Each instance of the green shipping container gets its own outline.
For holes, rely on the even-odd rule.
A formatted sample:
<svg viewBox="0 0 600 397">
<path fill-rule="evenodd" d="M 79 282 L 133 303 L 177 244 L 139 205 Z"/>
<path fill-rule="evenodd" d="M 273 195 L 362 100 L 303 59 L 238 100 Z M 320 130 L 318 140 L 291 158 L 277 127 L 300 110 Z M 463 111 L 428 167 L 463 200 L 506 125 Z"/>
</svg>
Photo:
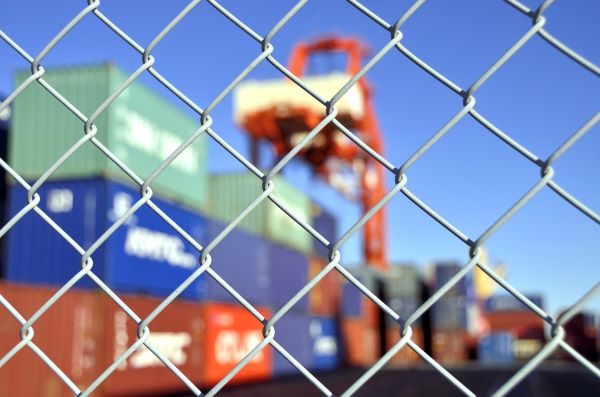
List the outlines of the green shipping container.
<svg viewBox="0 0 600 397">
<path fill-rule="evenodd" d="M 264 236 L 268 239 L 285 245 L 308 255 L 312 250 L 312 241 L 313 237 L 267 198 L 260 204 L 240 223 L 239 227 L 247 231 Z M 232 221 L 262 193 L 262 182 L 254 174 L 246 173 L 211 175 L 210 180 L 211 197 L 209 214 L 214 217 L 226 221 Z M 274 182 L 275 186 L 274 195 L 282 201 L 286 207 L 300 219 L 308 224 L 312 224 L 310 216 L 310 199 L 303 193 L 292 186 L 281 177 L 275 177 Z"/>
<path fill-rule="evenodd" d="M 199 121 L 190 117 L 141 84 L 134 82 L 102 113 L 95 123 L 98 129 L 96 138 L 101 142 L 134 172 L 144 180 L 190 135 L 199 128 Z M 18 96 L 14 105 L 14 116 L 9 142 L 9 162 L 20 175 L 28 180 L 37 179 L 84 134 L 84 124 L 39 84 L 34 83 Z M 110 63 L 97 66 L 48 70 L 44 75 L 45 80 L 85 115 L 90 116 L 128 77 Z M 207 201 L 206 139 L 202 135 L 178 157 L 151 185 L 155 193 L 193 208 L 206 209 Z M 52 179 L 75 179 L 103 176 L 134 184 L 132 180 L 91 142 L 87 142 L 52 175 Z M 15 84 L 19 85 L 29 76 L 30 72 L 17 72 Z"/>
</svg>

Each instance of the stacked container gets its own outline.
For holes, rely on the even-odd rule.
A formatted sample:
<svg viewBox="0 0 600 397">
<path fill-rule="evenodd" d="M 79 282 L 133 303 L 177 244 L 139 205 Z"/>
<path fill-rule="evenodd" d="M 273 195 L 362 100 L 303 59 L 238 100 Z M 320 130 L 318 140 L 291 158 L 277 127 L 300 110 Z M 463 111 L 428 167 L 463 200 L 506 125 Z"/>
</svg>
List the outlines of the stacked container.
<svg viewBox="0 0 600 397">
<path fill-rule="evenodd" d="M 499 364 L 497 363 L 507 364 L 513 362 L 514 358 L 514 336 L 509 332 L 492 332 L 480 338 L 477 351 L 477 359 L 482 363 Z"/>
<path fill-rule="evenodd" d="M 430 309 L 431 323 L 431 345 L 433 358 L 441 362 L 450 363 L 459 363 L 467 359 L 467 348 L 468 332 L 471 327 L 469 312 L 475 304 L 474 297 L 469 295 L 469 291 L 473 291 L 470 285 L 470 277 L 464 277 L 435 303 Z M 450 262 L 445 263 L 435 263 L 432 267 L 431 292 L 433 293 L 441 288 L 457 273 L 462 269 L 458 263 Z"/>
<path fill-rule="evenodd" d="M 311 253 L 313 244 L 311 236 L 290 217 L 278 207 L 266 198 L 244 218 L 238 227 L 244 230 L 253 233 L 307 255 Z M 211 176 L 210 181 L 211 192 L 210 213 L 216 219 L 228 222 L 232 221 L 256 199 L 263 193 L 261 180 L 252 173 L 236 173 Z M 290 211 L 302 221 L 310 224 L 310 200 L 306 195 L 292 186 L 281 177 L 277 177 L 272 181 L 275 187 L 273 193 Z"/>
<path fill-rule="evenodd" d="M 390 349 L 401 339 L 401 326 L 417 309 L 421 303 L 421 296 L 422 292 L 419 272 L 417 267 L 412 264 L 397 264 L 390 267 L 388 274 L 386 285 L 387 305 L 401 317 L 397 322 L 390 316 L 386 315 L 386 350 Z M 405 345 L 390 361 L 390 363 L 399 364 L 403 364 L 414 363 L 420 361 L 419 356 L 412 350 Z M 411 340 L 423 348 L 424 338 L 421 318 L 411 325 L 412 333 Z"/>
<path fill-rule="evenodd" d="M 515 358 L 521 360 L 527 360 L 537 353 L 543 346 L 545 342 L 544 329 L 544 322 L 542 318 L 528 308 L 517 299 L 511 295 L 499 295 L 488 298 L 484 303 L 484 310 L 485 320 L 491 332 L 497 332 L 501 331 L 510 332 L 514 338 L 514 348 Z M 539 307 L 543 308 L 543 300 L 541 296 L 532 294 L 525 296 L 531 301 Z"/>
<path fill-rule="evenodd" d="M 148 342 L 188 377 L 194 384 L 206 387 L 214 384 L 234 368 L 237 363 L 262 341 L 262 323 L 243 308 L 226 304 L 201 304 L 190 302 L 174 301 L 151 322 Z M 33 341 L 80 389 L 85 388 L 137 340 L 137 324 L 103 293 L 86 291 L 68 291 L 34 324 L 35 334 Z M 180 393 L 187 391 L 185 386 L 155 355 L 142 345 L 120 364 L 93 394 L 102 397 L 115 397 L 141 394 Z M 73 394 L 65 384 L 26 346 L 5 364 L 0 373 L 0 395 L 55 397 Z M 53 295 L 54 289 L 1 283 L 0 293 L 27 319 Z M 271 349 L 266 347 L 232 379 L 232 383 L 269 378 L 272 370 Z M 20 342 L 19 331 L 21 324 L 5 310 L 0 315 L 0 355 L 4 355 Z M 157 299 L 132 295 L 121 295 L 124 301 L 139 317 L 144 318 L 161 302 Z M 266 309 L 258 308 L 265 317 L 270 314 Z"/>
<path fill-rule="evenodd" d="M 101 245 L 91 256 L 93 263 L 92 272 L 110 287 L 119 292 L 145 293 L 157 296 L 165 296 L 171 292 L 199 267 L 199 253 L 149 207 L 143 205 Z M 38 207 L 54 221 L 57 225 L 86 250 L 122 215 L 139 199 L 139 192 L 121 183 L 100 178 L 79 180 L 46 182 L 38 191 L 41 199 Z M 34 284 L 63 285 L 81 269 L 81 255 L 43 219 L 36 213 L 30 210 L 9 232 L 7 238 L 6 278 L 11 281 Z M 196 213 L 154 197 L 153 202 L 197 241 L 204 241 L 206 233 L 204 219 Z M 10 217 L 14 215 L 26 205 L 26 191 L 19 185 L 12 185 L 10 195 Z M 206 299 L 205 275 L 195 280 L 181 295 L 191 299 Z M 79 288 L 97 288 L 97 284 L 88 277 L 84 277 L 75 286 Z"/>
<path fill-rule="evenodd" d="M 146 178 L 189 136 L 199 127 L 199 122 L 189 117 L 140 83 L 134 82 L 94 121 L 97 131 L 95 137 L 141 178 Z M 37 179 L 64 153 L 84 135 L 83 123 L 39 84 L 32 84 L 15 99 L 11 139 L 9 145 L 9 157 L 11 166 L 26 180 Z M 111 64 L 87 67 L 47 70 L 43 78 L 63 96 L 87 116 L 91 115 L 128 77 Z M 201 136 L 182 152 L 176 160 L 164 170 L 151 186 L 156 194 L 192 208 L 206 209 L 207 195 L 206 146 L 205 137 Z M 66 180 L 92 178 L 100 176 L 132 183 L 127 175 L 93 144 L 87 142 L 50 176 L 55 180 Z M 31 76 L 30 71 L 17 73 L 15 87 Z"/>
<path fill-rule="evenodd" d="M 341 339 L 343 350 L 344 362 L 351 366 L 367 366 L 376 361 L 379 357 L 379 336 L 377 327 L 370 324 L 366 317 L 366 299 L 358 288 L 349 282 L 345 282 L 342 286 L 341 291 Z"/>
</svg>

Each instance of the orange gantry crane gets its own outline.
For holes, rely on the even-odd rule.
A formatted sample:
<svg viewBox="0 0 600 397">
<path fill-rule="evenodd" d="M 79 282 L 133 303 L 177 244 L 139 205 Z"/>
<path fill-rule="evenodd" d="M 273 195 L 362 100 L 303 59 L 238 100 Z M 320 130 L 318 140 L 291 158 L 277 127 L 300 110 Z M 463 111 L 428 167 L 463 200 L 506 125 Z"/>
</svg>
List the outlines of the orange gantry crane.
<svg viewBox="0 0 600 397">
<path fill-rule="evenodd" d="M 307 134 L 325 118 L 325 107 L 287 78 L 283 80 L 243 83 L 236 92 L 234 110 L 236 123 L 248 133 L 253 143 L 266 139 L 271 145 L 277 157 L 284 156 Z M 354 198 L 360 201 L 364 214 L 373 207 L 385 194 L 384 170 L 382 165 L 365 152 L 342 133 L 333 123 L 328 123 L 297 155 L 310 166 L 313 173 L 323 178 L 345 195 L 349 190 L 344 181 L 343 174 L 352 176 L 356 182 Z M 328 100 L 353 76 L 360 70 L 363 58 L 368 52 L 367 47 L 357 39 L 331 37 L 297 45 L 292 52 L 288 69 L 322 97 Z M 382 153 L 383 142 L 373 105 L 371 88 L 363 76 L 335 105 L 338 112 L 336 118 L 376 152 Z M 385 217 L 383 207 L 365 224 L 363 244 L 366 264 L 384 270 L 388 268 Z M 310 58 L 317 54 L 326 55 L 345 54 L 347 61 L 346 69 L 342 72 L 309 76 L 305 75 Z"/>
</svg>

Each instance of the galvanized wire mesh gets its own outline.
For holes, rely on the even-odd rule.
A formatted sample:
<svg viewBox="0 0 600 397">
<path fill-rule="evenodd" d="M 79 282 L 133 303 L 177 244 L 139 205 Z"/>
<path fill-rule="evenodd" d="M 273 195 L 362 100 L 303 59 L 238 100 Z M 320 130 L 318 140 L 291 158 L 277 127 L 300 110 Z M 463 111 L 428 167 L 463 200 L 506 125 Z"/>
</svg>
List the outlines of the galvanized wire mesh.
<svg viewBox="0 0 600 397">
<path fill-rule="evenodd" d="M 277 60 L 272 39 L 309 0 L 299 1 L 266 35 L 260 35 L 215 0 L 205 1 L 260 45 L 258 55 L 204 109 L 192 101 L 154 68 L 153 50 L 160 42 L 201 0 L 192 1 L 144 48 L 102 13 L 99 0 L 88 0 L 87 4 L 48 44 L 38 55 L 32 56 L 1 30 L 0 37 L 31 66 L 31 76 L 15 89 L 0 106 L 0 112 L 31 84 L 39 84 L 81 121 L 84 130 L 81 138 L 67 151 L 31 186 L 1 158 L 0 164 L 21 185 L 28 191 L 27 201 L 21 210 L 0 229 L 1 238 L 27 213 L 33 211 L 48 223 L 81 257 L 81 269 L 29 318 L 25 318 L 0 294 L 0 302 L 22 326 L 20 332 L 21 341 L 0 359 L 0 369 L 21 349 L 29 348 L 77 395 L 88 396 L 125 360 L 143 344 L 186 385 L 194 395 L 214 396 L 257 354 L 269 344 L 280 353 L 326 396 L 333 396 L 332 392 L 278 343 L 275 330 L 278 321 L 329 272 L 338 272 L 401 325 L 401 339 L 340 396 L 351 396 L 387 363 L 401 349 L 411 349 L 468 397 L 476 395 L 413 341 L 411 325 L 469 272 L 478 267 L 547 323 L 550 330 L 550 341 L 491 395 L 504 396 L 556 350 L 561 348 L 600 379 L 600 370 L 565 342 L 564 324 L 581 310 L 587 302 L 600 292 L 600 282 L 584 294 L 559 318 L 553 317 L 537 306 L 491 269 L 481 258 L 481 247 L 497 230 L 544 187 L 549 188 L 595 223 L 600 224 L 600 216 L 554 181 L 552 164 L 569 149 L 600 120 L 600 111 L 594 114 L 546 159 L 540 158 L 495 125 L 476 110 L 475 93 L 527 42 L 536 35 L 594 75 L 600 76 L 600 67 L 569 48 L 545 29 L 547 21 L 543 13 L 554 0 L 546 0 L 536 9 L 531 9 L 516 0 L 504 0 L 533 25 L 475 81 L 466 89 L 457 85 L 405 47 L 402 42 L 402 26 L 426 1 L 418 0 L 397 20 L 387 21 L 356 0 L 348 0 L 349 5 L 365 15 L 365 23 L 374 23 L 382 27 L 381 34 L 390 36 L 389 41 L 331 98 L 321 98 Z M 469 237 L 408 190 L 407 170 L 460 120 L 467 115 L 540 169 L 540 179 L 495 222 L 479 236 Z M 339 249 L 384 205 L 399 192 L 468 247 L 469 258 L 461 270 L 407 318 L 402 318 L 370 291 L 343 266 Z M 411 156 L 398 166 L 372 149 L 337 119 L 336 103 L 361 77 L 388 53 L 403 56 L 457 95 L 463 106 Z M 337 241 L 328 241 L 317 231 L 294 215 L 278 197 L 273 179 L 292 158 L 328 124 L 332 123 L 360 148 L 395 176 L 395 184 L 377 205 L 365 214 Z M 257 205 L 266 200 L 271 201 L 322 244 L 330 249 L 330 263 L 268 319 L 264 317 L 213 270 L 210 253 Z M 264 339 L 217 384 L 205 394 L 149 342 L 149 325 L 174 299 L 202 273 L 206 273 L 233 295 L 256 319 L 264 324 Z M 325 118 L 267 173 L 262 172 L 232 147 L 214 129 L 210 113 L 251 71 L 265 60 L 323 105 Z M 201 134 L 206 134 L 256 176 L 256 183 L 262 186 L 263 192 L 212 241 L 205 246 L 196 241 L 153 202 L 152 182 Z M 125 304 L 94 272 L 93 254 L 133 214 L 143 206 L 148 206 L 198 251 L 201 266 L 146 317 L 142 319 Z M 34 327 L 37 320 L 79 280 L 89 276 L 138 326 L 138 339 L 84 390 L 80 390 L 68 376 L 35 344 Z M 151 75 L 200 116 L 200 127 L 146 178 L 136 175 L 96 137 L 97 129 L 93 122 L 145 71 Z M 93 144 L 140 187 L 140 199 L 86 250 L 39 208 L 40 197 L 36 192 L 63 163 L 87 142 Z M 142 56 L 142 64 L 90 115 L 84 114 L 45 81 L 42 61 L 65 36 L 84 18 L 97 18 Z"/>
</svg>

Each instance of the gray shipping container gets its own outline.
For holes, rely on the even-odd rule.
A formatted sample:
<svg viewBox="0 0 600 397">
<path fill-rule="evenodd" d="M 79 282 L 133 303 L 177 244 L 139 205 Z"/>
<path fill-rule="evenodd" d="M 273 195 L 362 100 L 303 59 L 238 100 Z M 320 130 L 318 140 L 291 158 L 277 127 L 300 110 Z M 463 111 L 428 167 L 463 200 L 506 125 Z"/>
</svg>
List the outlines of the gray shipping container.
<svg viewBox="0 0 600 397">
<path fill-rule="evenodd" d="M 421 296 L 421 280 L 419 270 L 414 264 L 398 264 L 397 265 L 393 265 L 389 268 L 386 285 L 386 294 L 389 299 L 406 297 L 419 300 Z"/>
</svg>

